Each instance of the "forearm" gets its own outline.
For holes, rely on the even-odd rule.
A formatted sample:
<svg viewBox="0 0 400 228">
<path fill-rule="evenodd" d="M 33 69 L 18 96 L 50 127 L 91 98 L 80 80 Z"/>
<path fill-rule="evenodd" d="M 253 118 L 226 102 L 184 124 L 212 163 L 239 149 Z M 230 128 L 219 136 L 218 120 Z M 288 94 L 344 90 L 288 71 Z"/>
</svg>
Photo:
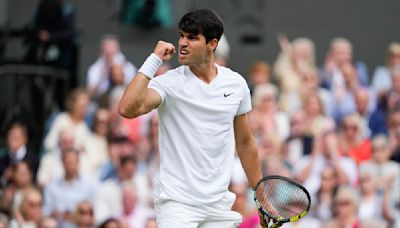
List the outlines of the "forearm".
<svg viewBox="0 0 400 228">
<path fill-rule="evenodd" d="M 250 186 L 254 189 L 256 184 L 262 177 L 258 155 L 256 146 L 253 140 L 249 140 L 249 142 L 245 144 L 239 145 L 236 148 L 243 168 L 248 179 Z"/>
</svg>

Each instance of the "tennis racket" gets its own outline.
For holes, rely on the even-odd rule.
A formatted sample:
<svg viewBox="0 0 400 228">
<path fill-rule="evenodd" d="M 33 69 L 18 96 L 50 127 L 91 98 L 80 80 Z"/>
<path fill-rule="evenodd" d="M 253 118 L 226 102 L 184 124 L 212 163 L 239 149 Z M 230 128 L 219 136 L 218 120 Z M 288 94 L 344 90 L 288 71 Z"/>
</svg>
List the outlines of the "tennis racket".
<svg viewBox="0 0 400 228">
<path fill-rule="evenodd" d="M 300 184 L 289 178 L 281 176 L 265 176 L 257 183 L 255 188 L 254 199 L 266 226 L 270 228 L 280 227 L 283 223 L 296 221 L 305 216 L 310 209 L 311 201 L 309 192 Z M 270 227 L 268 223 L 272 223 Z"/>
</svg>

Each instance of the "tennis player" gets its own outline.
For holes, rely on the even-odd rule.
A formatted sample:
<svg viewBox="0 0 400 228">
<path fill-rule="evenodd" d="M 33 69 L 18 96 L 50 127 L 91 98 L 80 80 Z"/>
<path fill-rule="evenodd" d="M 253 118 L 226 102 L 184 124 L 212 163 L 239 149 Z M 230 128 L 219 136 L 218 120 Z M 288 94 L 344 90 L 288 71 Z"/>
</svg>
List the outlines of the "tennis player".
<svg viewBox="0 0 400 228">
<path fill-rule="evenodd" d="M 236 196 L 228 190 L 234 156 L 235 146 L 250 185 L 254 188 L 261 176 L 255 143 L 249 130 L 247 114 L 251 109 L 251 102 L 249 90 L 243 77 L 230 69 L 216 65 L 214 61 L 214 53 L 224 29 L 221 19 L 212 11 L 204 9 L 189 12 L 180 19 L 179 26 L 178 59 L 181 66 L 171 70 L 160 76 L 154 77 L 155 73 L 162 63 L 169 60 L 176 52 L 174 45 L 163 41 L 158 42 L 153 52 L 144 62 L 133 81 L 129 84 L 119 105 L 119 112 L 123 117 L 134 118 L 157 108 L 159 116 L 160 171 L 155 192 L 155 200 L 156 218 L 159 228 L 226 228 L 235 227 L 241 223 L 241 215 L 230 210 Z"/>
</svg>

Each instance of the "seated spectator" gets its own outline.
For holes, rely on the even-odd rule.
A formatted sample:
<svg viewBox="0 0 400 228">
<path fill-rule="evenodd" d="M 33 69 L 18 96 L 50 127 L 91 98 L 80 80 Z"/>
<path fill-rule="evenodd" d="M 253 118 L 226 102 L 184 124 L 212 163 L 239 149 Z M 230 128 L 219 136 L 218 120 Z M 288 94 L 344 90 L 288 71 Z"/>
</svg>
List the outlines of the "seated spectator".
<svg viewBox="0 0 400 228">
<path fill-rule="evenodd" d="M 94 212 L 91 201 L 86 201 L 86 200 L 78 203 L 74 212 L 73 218 L 74 224 L 76 228 L 90 228 L 94 227 Z"/>
<path fill-rule="evenodd" d="M 387 49 L 385 61 L 385 66 L 379 66 L 376 68 L 372 77 L 372 81 L 371 83 L 373 88 L 376 92 L 378 94 L 378 98 L 387 93 L 391 87 L 392 86 L 391 73 L 390 71 L 395 67 L 396 67 L 400 66 L 400 43 L 395 42 L 391 42 L 393 43 L 390 43 Z"/>
<path fill-rule="evenodd" d="M 100 108 L 95 113 L 93 125 L 92 130 L 92 134 L 90 135 L 85 143 L 85 147 L 83 151 L 82 150 L 80 155 L 81 159 L 80 166 L 81 171 L 87 174 L 94 176 L 98 176 L 102 165 L 108 160 L 108 143 L 107 138 L 110 133 L 110 111 L 104 108 Z"/>
<path fill-rule="evenodd" d="M 388 138 L 383 135 L 379 135 L 374 137 L 372 141 L 372 159 L 365 161 L 360 164 L 360 172 L 368 172 L 377 182 L 377 188 L 381 191 L 383 191 L 385 186 L 386 186 L 386 182 L 393 182 L 392 187 L 389 191 L 389 195 L 391 195 L 391 201 L 396 202 L 400 202 L 400 194 L 399 196 L 400 188 L 400 164 L 389 160 L 391 153 Z"/>
<path fill-rule="evenodd" d="M 384 213 L 390 213 L 391 209 L 388 202 L 389 194 L 382 194 L 378 190 L 377 179 L 367 171 L 360 171 L 360 185 L 361 195 L 359 207 L 358 212 L 358 216 L 361 222 L 369 218 L 375 218 L 373 219 L 384 221 L 384 219 L 388 217 Z"/>
<path fill-rule="evenodd" d="M 289 138 L 285 141 L 283 149 L 283 155 L 285 159 L 290 165 L 294 165 L 302 156 L 307 155 L 311 153 L 313 140 L 314 136 L 310 135 L 306 131 L 307 127 L 306 122 L 306 115 L 303 109 L 299 109 L 291 114 L 290 119 L 290 126 L 291 126 Z"/>
<path fill-rule="evenodd" d="M 76 142 L 77 148 L 82 149 L 86 141 L 91 133 L 89 128 L 85 121 L 85 117 L 86 117 L 89 99 L 87 92 L 83 89 L 74 89 L 68 96 L 66 102 L 67 111 L 59 113 L 55 118 L 50 127 L 50 129 L 46 136 L 44 140 L 44 147 L 46 152 L 55 150 L 57 146 L 59 136 L 61 131 L 68 128 L 73 130 Z"/>
<path fill-rule="evenodd" d="M 322 226 L 325 227 L 334 228 L 343 227 L 360 227 L 360 221 L 358 218 L 358 209 L 360 201 L 360 195 L 355 188 L 348 186 L 344 185 L 340 186 L 335 196 L 334 201 L 333 210 L 334 218 L 329 221 Z"/>
<path fill-rule="evenodd" d="M 39 163 L 39 160 L 37 152 L 31 150 L 28 145 L 29 138 L 28 137 L 28 129 L 24 124 L 20 123 L 15 123 L 10 126 L 7 132 L 7 140 L 6 138 L 7 146 L 7 153 L 0 157 L 0 176 L 1 180 L 0 182 L 0 186 L 4 186 L 8 182 L 10 181 L 13 175 L 12 168 L 14 165 L 21 161 L 25 161 L 31 169 L 34 178 L 36 175 Z"/>
<path fill-rule="evenodd" d="M 96 61 L 89 67 L 87 75 L 87 88 L 89 92 L 92 101 L 97 101 L 99 97 L 111 88 L 110 73 L 111 67 L 117 65 L 122 67 L 123 77 L 123 84 L 128 84 L 132 80 L 136 73 L 136 67 L 129 61 L 126 58 L 123 54 L 120 49 L 120 44 L 118 38 L 114 35 L 108 34 L 103 36 L 100 42 L 100 55 Z"/>
<path fill-rule="evenodd" d="M 37 176 L 37 182 L 39 186 L 43 188 L 45 186 L 50 182 L 59 179 L 63 177 L 65 173 L 63 168 L 62 161 L 61 156 L 62 158 L 62 151 L 77 147 L 76 146 L 75 141 L 74 130 L 67 128 L 60 131 L 60 134 L 58 138 L 58 147 L 53 151 L 49 151 L 45 153 L 41 160 Z"/>
<path fill-rule="evenodd" d="M 351 158 L 358 164 L 371 158 L 371 154 L 372 148 L 370 139 L 365 137 L 363 134 L 362 129 L 366 129 L 363 125 L 362 119 L 360 117 L 357 113 L 353 113 L 348 115 L 344 117 L 340 125 L 339 134 L 340 145 L 340 149 L 341 155 L 346 156 Z"/>
<path fill-rule="evenodd" d="M 343 85 L 341 86 L 332 87 L 330 91 L 334 95 L 335 109 L 333 116 L 338 123 L 342 120 L 343 117 L 351 113 L 356 112 L 355 92 L 359 89 L 364 89 L 368 91 L 369 100 L 367 108 L 368 112 L 372 112 L 376 109 L 377 105 L 376 95 L 374 91 L 367 86 L 362 85 L 357 76 L 357 72 L 355 67 L 353 63 L 349 62 L 345 62 L 340 65 L 341 75 L 343 78 Z"/>
<path fill-rule="evenodd" d="M 332 219 L 333 215 L 331 210 L 333 206 L 334 197 L 336 193 L 338 186 L 338 177 L 335 170 L 332 166 L 327 166 L 322 169 L 321 175 L 321 183 L 319 188 L 315 196 L 312 196 L 312 202 L 311 214 L 323 222 L 325 222 Z"/>
<path fill-rule="evenodd" d="M 111 217 L 118 218 L 123 212 L 123 205 L 121 200 L 122 198 L 123 191 L 122 191 L 124 183 L 135 184 L 138 196 L 138 203 L 144 206 L 148 206 L 150 201 L 151 195 L 149 188 L 147 176 L 137 173 L 137 159 L 131 154 L 125 154 L 121 151 L 117 151 L 118 155 L 116 157 L 119 161 L 116 167 L 116 177 L 108 179 L 100 184 L 95 194 L 95 205 L 94 203 L 96 223 L 101 223 Z"/>
<path fill-rule="evenodd" d="M 122 187 L 122 198 L 120 199 L 122 202 L 123 208 L 120 220 L 124 224 L 128 227 L 145 228 L 148 218 L 153 217 L 155 212 L 149 208 L 142 205 L 138 202 L 138 197 L 136 187 L 131 183 L 124 183 Z"/>
<path fill-rule="evenodd" d="M 315 138 L 311 155 L 307 155 L 303 157 L 295 164 L 293 173 L 296 174 L 296 179 L 302 183 L 309 191 L 311 195 L 315 195 L 321 185 L 321 173 L 326 166 L 331 166 L 335 171 L 338 177 L 338 184 L 344 184 L 355 185 L 358 177 L 356 164 L 351 158 L 340 156 L 338 138 L 336 133 L 331 130 L 327 130 L 329 131 L 323 132 Z"/>
<path fill-rule="evenodd" d="M 27 228 L 38 227 L 40 222 L 42 218 L 42 198 L 41 194 L 37 189 L 33 188 L 27 188 L 22 193 L 22 200 L 20 205 L 18 209 L 18 213 L 15 214 L 9 225 L 10 228 Z"/>
<path fill-rule="evenodd" d="M 32 172 L 27 162 L 22 161 L 13 166 L 14 167 L 12 183 L 15 187 L 15 191 L 14 195 L 13 206 L 14 212 L 17 213 L 18 209 L 20 206 L 22 199 L 22 193 L 27 189 L 34 187 Z"/>
<path fill-rule="evenodd" d="M 277 133 L 281 140 L 285 140 L 289 136 L 290 132 L 289 118 L 286 113 L 278 111 L 277 103 L 278 89 L 274 85 L 270 84 L 264 84 L 256 87 L 253 96 L 252 100 L 254 108 L 249 114 L 249 123 L 252 131 L 256 140 L 256 142 L 260 142 L 264 135 L 270 132 Z"/>
<path fill-rule="evenodd" d="M 356 111 L 362 119 L 363 125 L 366 128 L 362 130 L 364 136 L 369 138 L 374 136 L 378 134 L 387 134 L 386 119 L 385 113 L 378 109 L 372 111 L 368 108 L 369 104 L 370 96 L 369 91 L 363 88 L 360 88 L 355 91 L 354 95 L 355 97 Z"/>
<path fill-rule="evenodd" d="M 302 37 L 294 39 L 290 44 L 286 36 L 280 35 L 278 38 L 279 44 L 281 48 L 281 52 L 278 57 L 274 65 L 274 69 L 275 75 L 279 83 L 279 87 L 282 94 L 290 92 L 299 92 L 302 85 L 301 75 L 300 71 L 305 67 L 312 66 L 310 67 L 315 67 L 315 50 L 314 43 L 310 39 Z"/>
<path fill-rule="evenodd" d="M 354 62 L 353 57 L 353 47 L 350 41 L 342 37 L 337 37 L 331 40 L 329 51 L 326 55 L 324 66 L 321 67 L 320 71 L 321 83 L 322 87 L 332 90 L 332 89 L 344 86 L 344 81 L 342 73 L 340 66 L 344 63 L 349 63 Z M 366 64 L 358 60 L 355 64 L 357 79 L 360 83 L 360 85 L 365 86 L 369 84 L 368 70 Z"/>
<path fill-rule="evenodd" d="M 55 217 L 58 221 L 61 227 L 71 225 L 73 222 L 73 213 L 80 202 L 86 200 L 93 200 L 96 187 L 96 182 L 90 177 L 82 175 L 79 171 L 79 151 L 72 149 L 67 149 L 62 152 L 62 162 L 65 172 L 64 177 L 50 182 L 44 189 L 44 204 L 43 211 L 45 215 Z"/>
<path fill-rule="evenodd" d="M 272 83 L 272 76 L 271 69 L 270 65 L 266 61 L 260 60 L 252 64 L 250 67 L 248 78 L 249 79 L 248 83 L 251 94 L 255 93 L 254 92 L 254 88 L 259 85 L 270 83 Z"/>
</svg>

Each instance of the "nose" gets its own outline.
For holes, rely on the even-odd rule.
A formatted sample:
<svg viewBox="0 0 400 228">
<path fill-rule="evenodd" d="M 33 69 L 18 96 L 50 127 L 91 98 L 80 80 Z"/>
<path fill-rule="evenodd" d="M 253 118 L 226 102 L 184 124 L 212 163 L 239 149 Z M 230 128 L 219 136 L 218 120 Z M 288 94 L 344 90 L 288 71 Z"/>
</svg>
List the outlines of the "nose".
<svg viewBox="0 0 400 228">
<path fill-rule="evenodd" d="M 185 37 L 180 37 L 179 40 L 179 46 L 184 47 L 188 46 L 187 45 L 187 38 Z"/>
</svg>

